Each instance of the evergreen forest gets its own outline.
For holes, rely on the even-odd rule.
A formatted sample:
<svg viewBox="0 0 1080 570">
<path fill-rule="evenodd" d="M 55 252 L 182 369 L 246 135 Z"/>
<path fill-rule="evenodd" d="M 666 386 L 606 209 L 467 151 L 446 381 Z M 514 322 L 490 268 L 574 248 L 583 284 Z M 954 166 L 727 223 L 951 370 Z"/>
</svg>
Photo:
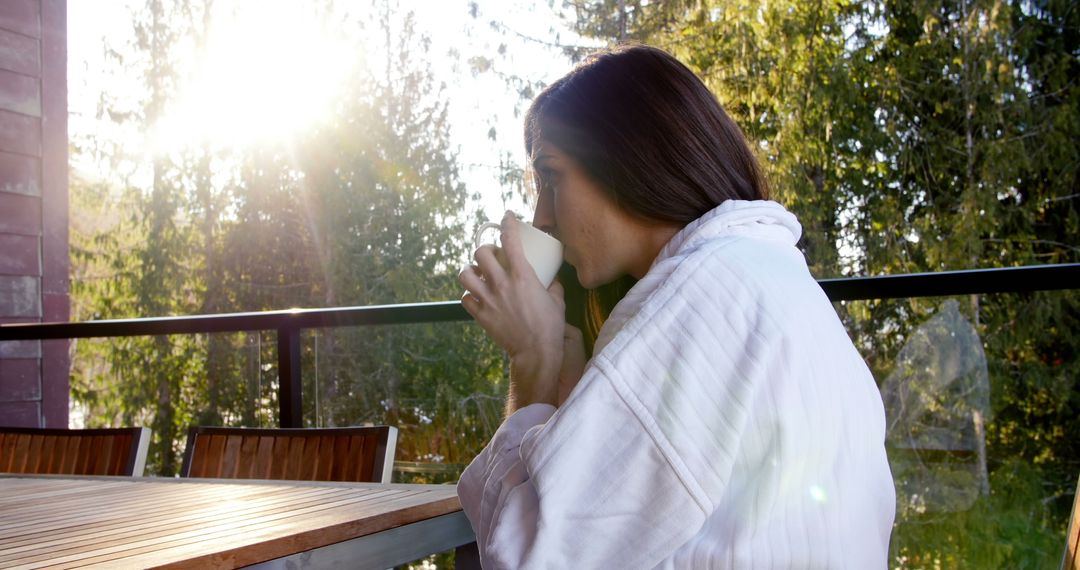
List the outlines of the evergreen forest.
<svg viewBox="0 0 1080 570">
<path fill-rule="evenodd" d="M 543 86 L 507 60 L 521 42 L 543 43 L 569 69 L 596 47 L 634 40 L 664 48 L 695 70 L 744 130 L 765 166 L 773 197 L 795 213 L 805 227 L 801 246 L 817 279 L 1080 262 L 1080 4 L 1062 0 L 534 0 L 554 15 L 549 36 L 531 37 L 485 18 L 487 0 L 461 3 L 478 27 L 496 31 L 505 41 L 486 54 L 459 53 L 462 72 L 503 81 L 515 99 L 491 114 L 518 114 Z M 340 35 L 380 46 L 377 54 L 341 53 L 343 88 L 329 106 L 329 118 L 284 140 L 229 148 L 208 142 L 153 154 L 106 132 L 71 138 L 71 159 L 99 165 L 110 177 L 87 176 L 71 170 L 72 320 L 85 320 L 441 301 L 458 299 L 457 271 L 470 255 L 470 231 L 486 219 L 476 204 L 482 189 L 468 186 L 451 135 L 445 79 L 433 65 L 431 44 L 406 8 L 391 0 L 344 2 L 325 0 L 309 4 Z M 894 568 L 1056 568 L 1080 471 L 1080 291 L 1061 291 L 845 302 L 834 306 L 883 389 L 898 504 L 890 558 Z M 321 329 L 303 334 L 304 419 L 308 426 L 397 425 L 400 481 L 452 482 L 501 422 L 507 378 L 505 357 L 472 322 Z M 272 332 L 78 340 L 73 343 L 72 413 L 88 426 L 146 425 L 155 432 L 147 472 L 164 477 L 177 473 L 188 425 L 276 426 L 277 418 L 276 340 Z M 179 54 L 206 51 L 206 32 L 225 0 L 144 0 L 130 10 L 131 41 L 102 44 L 109 72 L 135 88 L 95 92 L 97 119 L 119 131 L 149 129 L 167 113 L 186 68 Z M 499 156 L 491 184 L 525 200 L 524 165 Z M 490 135 L 518 142 L 519 132 Z"/>
</svg>

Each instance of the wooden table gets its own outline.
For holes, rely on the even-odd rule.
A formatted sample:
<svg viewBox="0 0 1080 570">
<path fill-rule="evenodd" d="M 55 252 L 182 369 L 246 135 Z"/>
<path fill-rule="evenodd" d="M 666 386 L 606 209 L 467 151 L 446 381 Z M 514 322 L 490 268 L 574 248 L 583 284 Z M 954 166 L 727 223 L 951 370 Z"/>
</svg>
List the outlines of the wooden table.
<svg viewBox="0 0 1080 570">
<path fill-rule="evenodd" d="M 473 533 L 462 513 L 454 486 L 100 477 L 43 476 L 0 476 L 0 567 L 35 568 L 99 567 L 104 568 L 232 568 L 256 564 L 263 568 L 385 568 L 473 542 Z"/>
</svg>

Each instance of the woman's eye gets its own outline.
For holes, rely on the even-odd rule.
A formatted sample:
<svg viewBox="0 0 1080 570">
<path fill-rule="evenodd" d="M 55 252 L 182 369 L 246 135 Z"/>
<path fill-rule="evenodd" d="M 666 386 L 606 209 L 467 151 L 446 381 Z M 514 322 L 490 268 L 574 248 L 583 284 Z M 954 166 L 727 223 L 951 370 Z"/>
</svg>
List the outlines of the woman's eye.
<svg viewBox="0 0 1080 570">
<path fill-rule="evenodd" d="M 545 186 L 555 191 L 559 185 L 561 181 L 561 177 L 558 173 L 552 172 L 548 172 L 544 177 L 545 182 Z"/>
</svg>

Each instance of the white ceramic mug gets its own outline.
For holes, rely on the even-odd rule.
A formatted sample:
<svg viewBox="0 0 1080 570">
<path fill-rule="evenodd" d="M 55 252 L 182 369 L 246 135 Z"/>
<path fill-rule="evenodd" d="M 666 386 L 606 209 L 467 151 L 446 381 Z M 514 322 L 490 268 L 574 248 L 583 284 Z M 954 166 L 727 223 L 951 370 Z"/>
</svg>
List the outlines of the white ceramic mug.
<svg viewBox="0 0 1080 570">
<path fill-rule="evenodd" d="M 563 246 L 557 239 L 530 224 L 514 217 L 514 223 L 518 224 L 522 247 L 526 258 L 534 270 L 539 280 L 545 288 L 551 285 L 562 264 Z M 501 229 L 501 224 L 497 222 L 486 222 L 479 227 L 474 235 L 474 247 L 480 247 L 482 234 L 489 229 Z"/>
</svg>

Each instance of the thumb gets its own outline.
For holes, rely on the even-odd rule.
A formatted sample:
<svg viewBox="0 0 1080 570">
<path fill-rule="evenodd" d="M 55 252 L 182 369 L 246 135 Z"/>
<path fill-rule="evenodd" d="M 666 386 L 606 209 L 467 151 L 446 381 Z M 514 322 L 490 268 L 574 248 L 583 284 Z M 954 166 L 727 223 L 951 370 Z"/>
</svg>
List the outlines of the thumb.
<svg viewBox="0 0 1080 570">
<path fill-rule="evenodd" d="M 564 302 L 564 289 L 560 282 L 557 279 L 552 281 L 551 285 L 549 286 L 547 290 L 551 297 L 558 300 L 562 303 Z"/>
</svg>

